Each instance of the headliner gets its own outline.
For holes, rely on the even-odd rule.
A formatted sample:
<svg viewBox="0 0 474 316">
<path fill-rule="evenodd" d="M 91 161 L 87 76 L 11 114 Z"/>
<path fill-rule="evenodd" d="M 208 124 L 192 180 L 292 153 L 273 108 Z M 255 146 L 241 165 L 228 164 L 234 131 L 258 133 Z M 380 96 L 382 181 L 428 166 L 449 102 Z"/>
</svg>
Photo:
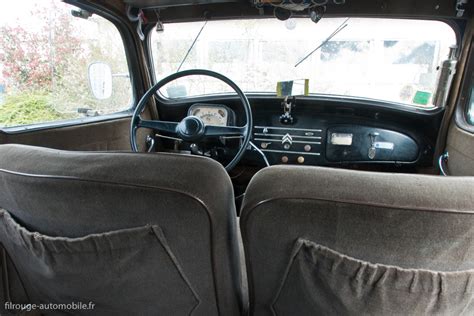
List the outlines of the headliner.
<svg viewBox="0 0 474 316">
<path fill-rule="evenodd" d="M 205 17 L 219 19 L 243 17 L 273 16 L 273 7 L 267 6 L 260 10 L 253 5 L 253 0 L 108 0 L 87 0 L 87 2 L 94 3 L 125 13 L 125 5 L 129 4 L 133 7 L 144 9 L 146 15 L 150 22 L 156 21 L 157 12 L 163 22 L 199 20 Z M 456 4 L 458 0 L 346 0 L 346 4 L 338 5 L 333 4 L 333 0 L 329 0 L 325 16 L 373 16 L 407 18 L 450 19 L 457 18 Z M 470 18 L 470 13 L 468 9 L 461 19 Z M 81 1 L 79 0 L 65 0 L 72 3 Z M 307 11 L 297 14 L 307 15 Z"/>
</svg>

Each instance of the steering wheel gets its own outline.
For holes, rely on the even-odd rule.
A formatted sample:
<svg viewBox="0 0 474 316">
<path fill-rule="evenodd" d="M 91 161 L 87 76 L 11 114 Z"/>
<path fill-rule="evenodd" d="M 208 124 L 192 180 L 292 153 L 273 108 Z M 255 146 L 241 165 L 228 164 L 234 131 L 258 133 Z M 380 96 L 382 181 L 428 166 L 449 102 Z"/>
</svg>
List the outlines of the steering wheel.
<svg viewBox="0 0 474 316">
<path fill-rule="evenodd" d="M 212 71 L 200 69 L 194 69 L 178 72 L 170 75 L 162 79 L 148 90 L 140 100 L 135 110 L 131 121 L 130 138 L 132 151 L 138 152 L 138 148 L 136 138 L 138 128 L 146 128 L 161 132 L 171 133 L 181 140 L 191 142 L 198 142 L 205 138 L 231 136 L 241 136 L 243 140 L 240 143 L 239 149 L 234 157 L 225 167 L 228 172 L 238 163 L 244 154 L 250 140 L 253 123 L 252 114 L 250 104 L 247 98 L 240 88 L 232 81 L 223 75 Z M 179 122 L 164 121 L 158 120 L 143 120 L 140 115 L 143 111 L 149 100 L 157 91 L 170 82 L 183 77 L 193 75 L 200 75 L 212 77 L 222 81 L 232 88 L 237 93 L 245 112 L 246 123 L 243 127 L 233 126 L 225 126 L 205 125 L 203 121 L 199 117 L 193 116 L 188 116 L 184 118 Z"/>
</svg>

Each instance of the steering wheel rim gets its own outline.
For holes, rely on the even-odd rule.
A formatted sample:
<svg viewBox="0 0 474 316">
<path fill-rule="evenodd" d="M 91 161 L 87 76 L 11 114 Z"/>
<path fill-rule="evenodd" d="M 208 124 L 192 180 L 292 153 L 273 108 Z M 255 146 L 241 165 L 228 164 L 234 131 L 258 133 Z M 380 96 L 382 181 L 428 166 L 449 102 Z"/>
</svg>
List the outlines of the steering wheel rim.
<svg viewBox="0 0 474 316">
<path fill-rule="evenodd" d="M 136 133 L 139 128 L 148 128 L 168 132 L 175 133 L 181 136 L 186 136 L 185 130 L 190 123 L 193 129 L 197 129 L 196 136 L 203 137 L 225 136 L 218 134 L 219 130 L 226 131 L 242 135 L 243 139 L 241 143 L 238 151 L 230 162 L 224 168 L 229 171 L 240 161 L 246 150 L 250 141 L 253 122 L 252 114 L 250 104 L 246 96 L 243 92 L 232 80 L 221 74 L 213 71 L 202 69 L 190 69 L 172 74 L 162 79 L 150 88 L 142 97 L 136 107 L 131 120 L 130 136 L 131 148 L 133 152 L 138 152 L 138 148 L 136 140 Z M 193 116 L 187 116 L 180 122 L 171 122 L 156 120 L 142 120 L 140 116 L 151 97 L 160 89 L 167 84 L 177 79 L 192 75 L 199 75 L 212 77 L 225 83 L 233 89 L 237 94 L 244 109 L 246 120 L 246 124 L 241 127 L 235 127 L 221 128 L 217 126 L 209 125 L 205 126 Z"/>
</svg>

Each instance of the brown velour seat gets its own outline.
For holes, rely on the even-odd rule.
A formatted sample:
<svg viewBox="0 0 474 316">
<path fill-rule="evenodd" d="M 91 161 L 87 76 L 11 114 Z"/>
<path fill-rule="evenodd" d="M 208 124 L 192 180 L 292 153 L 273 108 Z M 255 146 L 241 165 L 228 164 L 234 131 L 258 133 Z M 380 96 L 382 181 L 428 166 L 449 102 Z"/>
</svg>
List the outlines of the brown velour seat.
<svg viewBox="0 0 474 316">
<path fill-rule="evenodd" d="M 212 159 L 170 154 L 155 154 L 72 152 L 17 145 L 0 145 L 0 241 L 9 257 L 2 264 L 8 273 L 8 280 L 3 280 L 3 300 L 15 303 L 48 303 L 63 304 L 82 303 L 95 309 L 68 310 L 69 314 L 125 315 L 238 315 L 240 311 L 239 262 L 236 229 L 236 215 L 231 181 L 223 167 Z"/>
<path fill-rule="evenodd" d="M 250 312 L 254 315 L 474 315 L 474 177 L 446 177 L 368 172 L 312 167 L 275 166 L 264 169 L 254 176 L 246 192 L 240 222 L 244 245 L 249 282 Z"/>
</svg>

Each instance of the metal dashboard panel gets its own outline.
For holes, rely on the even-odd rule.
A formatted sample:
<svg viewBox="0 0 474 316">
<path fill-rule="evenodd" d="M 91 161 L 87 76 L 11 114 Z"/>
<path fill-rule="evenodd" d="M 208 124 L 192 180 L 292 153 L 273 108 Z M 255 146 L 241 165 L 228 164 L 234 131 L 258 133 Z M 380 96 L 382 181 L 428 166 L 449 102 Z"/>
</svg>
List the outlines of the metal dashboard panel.
<svg viewBox="0 0 474 316">
<path fill-rule="evenodd" d="M 324 155 L 323 147 L 325 135 L 323 129 L 315 128 L 276 127 L 272 126 L 254 126 L 254 140 L 257 145 L 266 156 L 271 164 L 287 163 L 290 164 L 306 164 L 315 165 L 320 164 L 321 160 Z"/>
<path fill-rule="evenodd" d="M 420 153 L 419 146 L 415 140 L 409 136 L 395 131 L 381 128 L 358 125 L 341 124 L 339 125 L 323 126 L 319 128 L 313 125 L 311 128 L 278 126 L 266 126 L 260 125 L 254 126 L 253 141 L 265 155 L 271 164 L 289 164 L 322 165 L 340 163 L 413 163 L 418 160 Z"/>
<path fill-rule="evenodd" d="M 329 127 L 327 131 L 326 158 L 329 162 L 381 162 L 408 163 L 416 161 L 419 155 L 419 147 L 415 140 L 404 134 L 395 131 L 384 129 L 364 126 L 346 125 Z M 351 144 L 336 144 L 332 141 L 334 134 L 352 134 L 352 140 Z"/>
</svg>

